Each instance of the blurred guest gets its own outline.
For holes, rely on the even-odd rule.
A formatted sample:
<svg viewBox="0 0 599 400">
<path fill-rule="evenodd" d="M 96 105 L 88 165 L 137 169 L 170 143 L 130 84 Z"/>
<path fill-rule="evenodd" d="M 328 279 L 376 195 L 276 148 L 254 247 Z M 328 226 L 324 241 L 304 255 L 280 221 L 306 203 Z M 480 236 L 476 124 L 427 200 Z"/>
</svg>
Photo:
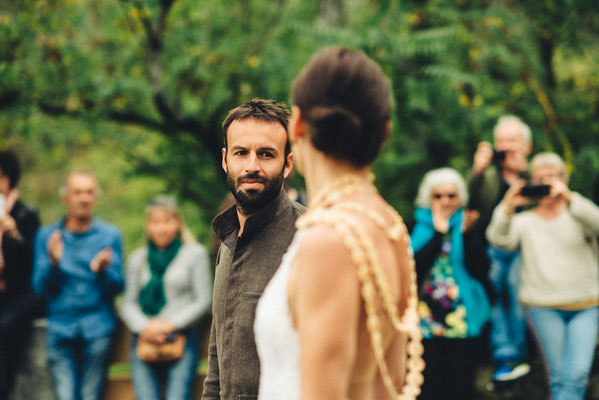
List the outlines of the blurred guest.
<svg viewBox="0 0 599 400">
<path fill-rule="evenodd" d="M 12 151 L 0 151 L 0 399 L 6 399 L 13 385 L 15 369 L 29 333 L 32 319 L 43 314 L 44 306 L 40 298 L 32 293 L 31 282 L 34 235 L 40 224 L 39 216 L 36 210 L 23 203 L 19 198 L 19 192 L 17 187 L 21 173 L 20 165 L 18 159 Z"/>
<path fill-rule="evenodd" d="M 532 137 L 530 129 L 520 118 L 512 115 L 505 115 L 499 118 L 494 128 L 494 148 L 489 142 L 481 142 L 474 156 L 474 161 L 469 182 L 470 208 L 479 211 L 480 217 L 476 230 L 485 242 L 484 234 L 494 208 L 500 202 L 508 188 L 525 174 L 527 169 L 527 158 L 532 148 Z M 531 368 L 527 363 L 526 324 L 522 307 L 518 301 L 517 296 L 519 281 L 518 267 L 520 255 L 519 251 L 507 251 L 489 245 L 488 252 L 490 263 L 489 278 L 493 284 L 496 296 L 492 305 L 490 337 L 492 356 L 496 364 L 492 379 L 503 383 L 504 387 L 507 383 L 527 374 Z"/>
<path fill-rule="evenodd" d="M 126 274 L 126 289 L 122 300 L 121 315 L 125 323 L 133 333 L 130 357 L 134 387 L 137 398 L 145 400 L 159 400 L 164 391 L 166 400 L 180 400 L 191 399 L 199 355 L 198 342 L 198 321 L 209 311 L 211 299 L 212 275 L 208 254 L 204 247 L 198 244 L 186 228 L 175 198 L 157 195 L 146 208 L 146 229 L 149 244 L 134 251 L 128 259 Z M 185 335 L 185 344 L 183 354 L 175 360 L 162 362 L 148 362 L 141 360 L 136 352 L 137 340 L 144 339 L 152 343 L 161 344 L 173 339 L 175 335 Z"/>
<path fill-rule="evenodd" d="M 122 245 L 121 234 L 116 227 L 93 216 L 93 211 L 97 202 L 100 189 L 95 175 L 89 171 L 79 170 L 69 174 L 60 192 L 66 211 L 66 216 L 60 220 L 39 230 L 35 240 L 33 284 L 34 291 L 46 298 L 48 308 L 47 355 L 58 400 L 101 400 L 108 366 L 109 351 L 116 320 L 113 304 L 114 297 L 123 290 L 124 284 L 121 265 Z"/>
<path fill-rule="evenodd" d="M 487 230 L 487 236 L 491 244 L 511 251 L 519 248 L 522 252 L 520 297 L 531 323 L 540 348 L 548 367 L 552 400 L 565 400 L 584 399 L 597 340 L 599 311 L 599 265 L 596 238 L 599 233 L 599 207 L 579 194 L 568 189 L 568 176 L 564 163 L 558 155 L 553 153 L 540 153 L 531 160 L 530 170 L 532 183 L 549 185 L 549 194 L 539 198 L 538 203 L 533 209 L 514 215 L 514 209 L 531 201 L 531 197 L 524 197 L 521 191 L 526 182 L 520 180 L 512 185 L 493 214 L 493 218 Z"/>
<path fill-rule="evenodd" d="M 442 168 L 428 172 L 422 180 L 416 201 L 415 224 L 411 235 L 417 270 L 420 303 L 419 310 L 424 341 L 425 378 L 420 399 L 475 399 L 474 383 L 476 362 L 481 349 L 480 334 L 490 315 L 490 305 L 485 287 L 490 289 L 486 275 L 488 261 L 479 236 L 472 229 L 478 217 L 478 212 L 463 209 L 468 200 L 465 182 L 456 170 L 449 168 Z"/>
</svg>

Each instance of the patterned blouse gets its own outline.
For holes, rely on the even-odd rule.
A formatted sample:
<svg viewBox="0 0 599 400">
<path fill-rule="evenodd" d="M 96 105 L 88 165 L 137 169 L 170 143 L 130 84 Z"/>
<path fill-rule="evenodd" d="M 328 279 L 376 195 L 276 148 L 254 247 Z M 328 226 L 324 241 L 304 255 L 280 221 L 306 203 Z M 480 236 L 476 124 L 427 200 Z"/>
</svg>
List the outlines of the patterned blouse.
<svg viewBox="0 0 599 400">
<path fill-rule="evenodd" d="M 459 296 L 459 289 L 453 276 L 453 271 L 449 256 L 451 245 L 449 235 L 444 235 L 441 251 L 428 275 L 424 280 L 421 291 L 418 310 L 421 321 L 421 329 L 424 338 L 444 337 L 449 338 L 467 338 L 466 310 Z"/>
</svg>

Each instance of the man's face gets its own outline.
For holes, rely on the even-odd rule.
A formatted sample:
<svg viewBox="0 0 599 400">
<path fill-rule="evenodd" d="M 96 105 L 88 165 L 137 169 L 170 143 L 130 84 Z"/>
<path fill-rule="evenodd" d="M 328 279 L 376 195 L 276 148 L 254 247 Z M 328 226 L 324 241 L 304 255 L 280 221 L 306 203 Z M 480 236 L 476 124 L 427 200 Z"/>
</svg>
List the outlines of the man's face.
<svg viewBox="0 0 599 400">
<path fill-rule="evenodd" d="M 62 200 L 66 208 L 67 217 L 82 218 L 86 218 L 91 217 L 98 198 L 98 191 L 96 178 L 91 175 L 80 173 L 75 173 L 70 175 L 67 181 L 67 192 L 63 196 Z"/>
<path fill-rule="evenodd" d="M 227 148 L 222 150 L 222 166 L 227 175 L 227 182 L 242 213 L 248 215 L 262 208 L 278 195 L 282 187 L 284 179 L 288 177 L 293 164 L 293 155 L 289 154 L 286 160 L 284 155 L 287 136 L 285 129 L 281 124 L 254 119 L 234 120 L 229 127 L 227 134 Z"/>
<path fill-rule="evenodd" d="M 505 160 L 500 163 L 502 168 L 516 172 L 521 172 L 526 170 L 527 166 L 527 162 L 526 160 L 531 150 L 531 144 L 525 140 L 521 132 L 517 127 L 513 127 L 508 125 L 499 130 L 495 134 L 494 145 L 497 150 L 504 151 L 506 155 Z"/>
</svg>

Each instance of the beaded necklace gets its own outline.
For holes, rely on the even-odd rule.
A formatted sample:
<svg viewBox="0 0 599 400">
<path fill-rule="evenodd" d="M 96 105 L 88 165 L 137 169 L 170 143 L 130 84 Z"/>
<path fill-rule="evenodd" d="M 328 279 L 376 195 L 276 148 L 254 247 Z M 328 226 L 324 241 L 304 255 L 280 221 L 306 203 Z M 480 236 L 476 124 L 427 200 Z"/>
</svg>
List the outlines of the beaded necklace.
<svg viewBox="0 0 599 400">
<path fill-rule="evenodd" d="M 389 225 L 381 214 L 356 202 L 342 202 L 348 195 L 362 191 L 378 192 L 373 184 L 374 176 L 370 173 L 367 179 L 357 175 L 347 175 L 335 181 L 316 196 L 309 204 L 309 211 L 296 221 L 297 229 L 322 224 L 330 225 L 342 239 L 357 269 L 361 295 L 364 300 L 367 328 L 371 338 L 371 344 L 380 374 L 387 391 L 394 400 L 413 400 L 418 396 L 423 380 L 422 372 L 424 368 L 422 338 L 417 310 L 418 305 L 415 267 L 407 230 L 399 214 L 388 204 L 387 208 L 393 219 Z M 406 237 L 411 271 L 410 294 L 404 315 L 400 318 L 397 304 L 393 300 L 390 286 L 383 272 L 378 254 L 372 240 L 352 216 L 356 215 L 365 216 L 383 230 L 391 241 L 397 242 L 402 236 Z M 408 339 L 405 383 L 400 393 L 396 389 L 384 358 L 383 339 L 381 331 L 381 314 L 377 309 L 377 299 L 382 303 L 384 311 L 396 331 L 407 333 Z"/>
</svg>

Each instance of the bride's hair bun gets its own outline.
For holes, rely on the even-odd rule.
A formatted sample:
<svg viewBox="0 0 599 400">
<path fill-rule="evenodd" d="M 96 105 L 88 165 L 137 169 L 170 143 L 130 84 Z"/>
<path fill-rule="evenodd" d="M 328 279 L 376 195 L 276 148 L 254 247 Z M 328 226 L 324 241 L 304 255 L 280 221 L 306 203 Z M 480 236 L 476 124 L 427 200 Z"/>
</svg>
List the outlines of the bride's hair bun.
<svg viewBox="0 0 599 400">
<path fill-rule="evenodd" d="M 332 157 L 350 162 L 357 166 L 366 166 L 374 161 L 387 135 L 387 124 L 390 117 L 391 107 L 389 82 L 378 65 L 362 52 L 336 47 L 323 50 L 316 54 L 295 80 L 292 91 L 292 99 L 310 128 L 310 138 L 314 147 Z"/>
</svg>

